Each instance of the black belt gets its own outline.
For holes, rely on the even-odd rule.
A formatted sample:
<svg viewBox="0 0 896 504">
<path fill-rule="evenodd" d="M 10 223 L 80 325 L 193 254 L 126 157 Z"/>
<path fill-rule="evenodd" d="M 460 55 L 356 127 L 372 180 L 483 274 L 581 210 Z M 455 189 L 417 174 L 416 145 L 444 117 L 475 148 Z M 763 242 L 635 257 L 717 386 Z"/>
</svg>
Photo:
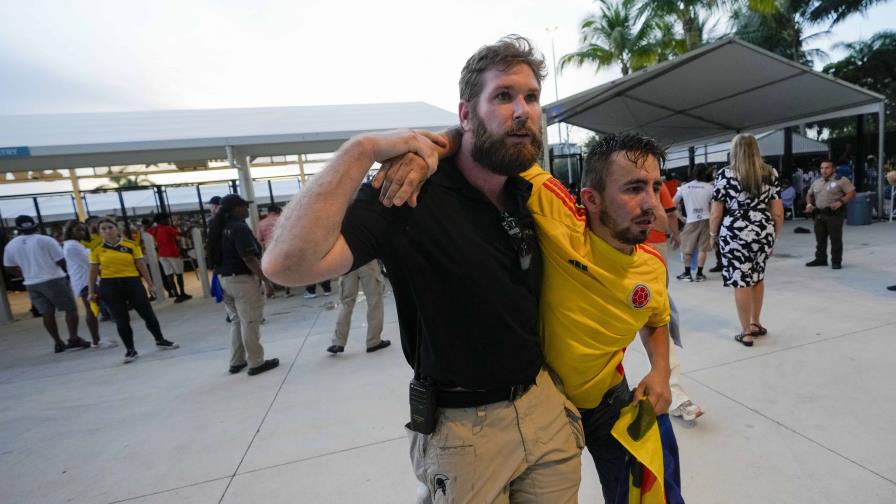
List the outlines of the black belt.
<svg viewBox="0 0 896 504">
<path fill-rule="evenodd" d="M 436 402 L 438 407 L 443 408 L 460 408 L 475 407 L 498 402 L 509 401 L 513 401 L 523 396 L 533 385 L 519 385 L 508 387 L 477 391 L 469 390 L 439 390 L 437 396 Z"/>
</svg>

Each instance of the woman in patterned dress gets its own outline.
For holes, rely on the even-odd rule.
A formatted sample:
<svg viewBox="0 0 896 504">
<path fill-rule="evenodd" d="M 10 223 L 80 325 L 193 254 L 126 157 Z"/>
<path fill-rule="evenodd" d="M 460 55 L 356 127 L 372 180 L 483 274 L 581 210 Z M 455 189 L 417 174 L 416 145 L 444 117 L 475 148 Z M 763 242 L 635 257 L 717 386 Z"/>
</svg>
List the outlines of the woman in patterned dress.
<svg viewBox="0 0 896 504">
<path fill-rule="evenodd" d="M 732 141 L 730 155 L 731 165 L 724 168 L 718 173 L 713 193 L 710 214 L 710 233 L 714 242 L 718 241 L 722 256 L 723 276 L 723 285 L 734 287 L 736 307 L 742 331 L 734 339 L 746 346 L 753 346 L 753 337 L 766 335 L 767 330 L 759 323 L 764 294 L 764 276 L 766 263 L 783 224 L 783 210 L 777 172 L 763 161 L 755 137 L 749 134 L 738 134 Z"/>
</svg>

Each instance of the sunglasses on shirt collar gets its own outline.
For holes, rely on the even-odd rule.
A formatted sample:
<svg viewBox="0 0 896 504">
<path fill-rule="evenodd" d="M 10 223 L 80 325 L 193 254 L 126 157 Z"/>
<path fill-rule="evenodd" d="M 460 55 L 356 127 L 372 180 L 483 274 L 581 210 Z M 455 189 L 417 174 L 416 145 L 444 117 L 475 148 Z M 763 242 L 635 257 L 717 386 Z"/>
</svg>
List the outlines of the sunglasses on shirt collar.
<svg viewBox="0 0 896 504">
<path fill-rule="evenodd" d="M 531 241 L 533 233 L 531 229 L 520 227 L 517 219 L 505 211 L 501 213 L 501 224 L 509 236 L 518 256 L 521 270 L 526 271 L 530 268 L 533 254 L 533 245 Z"/>
</svg>

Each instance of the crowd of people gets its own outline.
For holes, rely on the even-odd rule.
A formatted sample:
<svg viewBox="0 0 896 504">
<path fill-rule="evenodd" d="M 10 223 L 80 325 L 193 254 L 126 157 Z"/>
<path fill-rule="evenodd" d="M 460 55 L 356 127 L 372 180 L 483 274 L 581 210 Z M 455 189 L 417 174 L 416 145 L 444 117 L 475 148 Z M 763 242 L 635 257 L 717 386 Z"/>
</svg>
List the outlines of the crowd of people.
<svg viewBox="0 0 896 504">
<path fill-rule="evenodd" d="M 691 422 L 705 413 L 682 387 L 676 347 L 681 345 L 680 316 L 669 293 L 668 253 L 680 248 L 684 269 L 677 281 L 706 282 L 706 258 L 714 251 L 723 286 L 732 288 L 739 330 L 732 339 L 748 348 L 769 331 L 761 321 L 766 264 L 782 231 L 786 207 L 812 215 L 817 242 L 815 259 L 805 266 L 827 266 L 829 238 L 831 268 L 841 269 L 843 212 L 856 190 L 829 160 L 782 183 L 776 170 L 763 161 L 755 136 L 740 133 L 732 141 L 728 166 L 698 166 L 690 182 L 660 176 L 665 150 L 653 139 L 636 133 L 606 134 L 589 147 L 581 179 L 581 207 L 563 185 L 536 164 L 542 147 L 540 94 L 546 64 L 528 40 L 514 35 L 479 49 L 464 65 L 460 81 L 459 127 L 445 132 L 407 131 L 360 135 L 343 144 L 323 170 L 285 209 L 272 204 L 254 233 L 247 224 L 251 204 L 236 193 L 213 199 L 207 233 L 208 262 L 218 282 L 230 330 L 229 372 L 256 375 L 278 368 L 280 359 L 266 357 L 261 338 L 265 301 L 281 286 L 306 286 L 305 298 L 315 298 L 318 283 L 327 296 L 338 277 L 340 311 L 328 354 L 345 353 L 353 308 L 360 288 L 367 299 L 366 353 L 390 347 L 383 337 L 384 267 L 394 293 L 402 347 L 414 375 L 409 387 L 411 463 L 420 484 L 418 503 L 444 499 L 462 502 L 575 502 L 580 482 L 582 449 L 589 448 L 606 502 L 629 502 L 641 495 L 658 502 L 683 502 L 677 468 L 666 470 L 677 450 L 667 413 Z M 15 219 L 20 235 L 5 247 L 4 266 L 21 268 L 31 300 L 42 315 L 56 351 L 115 345 L 100 338 L 96 313 L 104 305 L 114 320 L 129 363 L 138 357 L 128 313 L 134 308 L 161 350 L 179 347 L 165 338 L 149 299 L 155 290 L 140 241 L 125 237 L 113 219 L 65 225 L 62 244 L 39 233 L 31 216 Z M 177 304 L 192 298 L 184 291 L 181 233 L 163 213 L 144 231 L 153 236 L 170 295 Z M 622 356 L 637 335 L 645 347 L 651 368 L 644 377 L 629 377 Z M 84 303 L 92 343 L 79 338 L 76 296 Z M 69 340 L 61 340 L 54 311 L 64 311 Z M 363 184 L 373 162 L 383 163 L 373 183 Z"/>
</svg>

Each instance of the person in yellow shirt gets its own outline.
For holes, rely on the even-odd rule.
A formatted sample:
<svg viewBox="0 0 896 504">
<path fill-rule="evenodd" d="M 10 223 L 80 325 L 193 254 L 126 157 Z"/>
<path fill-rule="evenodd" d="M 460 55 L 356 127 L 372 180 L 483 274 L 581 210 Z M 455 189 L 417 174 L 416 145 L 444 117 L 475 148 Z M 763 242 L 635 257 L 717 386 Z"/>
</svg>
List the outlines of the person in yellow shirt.
<svg viewBox="0 0 896 504">
<path fill-rule="evenodd" d="M 101 219 L 98 223 L 98 229 L 103 242 L 89 252 L 90 269 L 88 283 L 88 296 L 90 300 L 97 301 L 101 298 L 107 304 L 115 321 L 120 338 L 127 349 L 124 362 L 128 363 L 137 359 L 138 355 L 134 345 L 133 332 L 130 324 L 129 307 L 133 308 L 144 321 L 147 328 L 154 337 L 157 347 L 163 350 L 179 348 L 178 344 L 165 339 L 141 281 L 141 277 L 145 280 L 150 293 L 155 291 L 140 247 L 133 241 L 123 238 L 116 223 L 110 219 Z"/>
<path fill-rule="evenodd" d="M 540 300 L 540 323 L 546 362 L 562 381 L 566 394 L 581 413 L 587 445 L 597 468 L 606 502 L 616 502 L 617 495 L 628 487 L 625 471 L 626 449 L 610 432 L 622 408 L 646 395 L 657 414 L 666 413 L 671 402 L 668 328 L 670 308 L 666 286 L 667 270 L 662 254 L 645 242 L 662 208 L 658 199 L 662 184 L 659 167 L 666 153 L 653 139 L 633 134 L 605 135 L 587 153 L 582 180 L 582 208 L 560 183 L 536 164 L 519 175 L 533 185 L 527 205 L 536 222 L 538 240 L 543 254 L 544 270 Z M 419 187 L 415 182 L 425 179 L 429 172 L 420 158 L 405 156 L 384 164 L 373 185 L 382 185 L 381 200 L 385 205 L 416 204 Z M 629 390 L 622 363 L 623 353 L 639 332 L 652 367 L 633 392 Z M 458 141 L 456 130 L 444 133 L 449 147 L 443 156 L 451 155 Z"/>
</svg>

